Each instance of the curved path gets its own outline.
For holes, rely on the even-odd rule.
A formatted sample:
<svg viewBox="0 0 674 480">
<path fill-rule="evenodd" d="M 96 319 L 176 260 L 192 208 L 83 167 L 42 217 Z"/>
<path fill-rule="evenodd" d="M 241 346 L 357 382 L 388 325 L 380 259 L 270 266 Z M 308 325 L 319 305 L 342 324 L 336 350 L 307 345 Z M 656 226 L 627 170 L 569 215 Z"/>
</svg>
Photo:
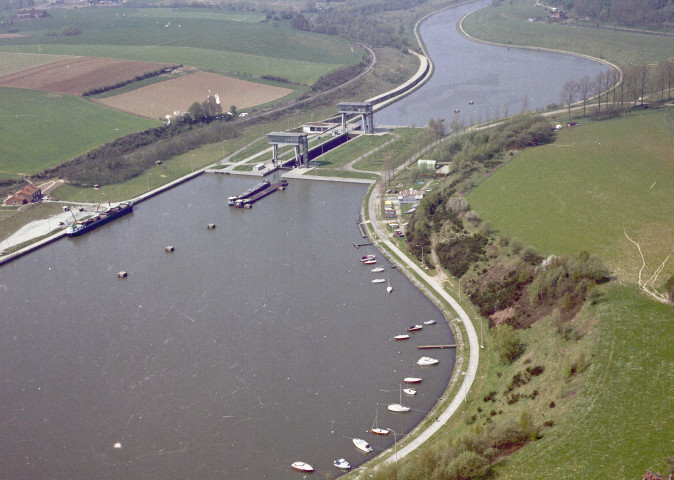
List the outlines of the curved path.
<svg viewBox="0 0 674 480">
<path fill-rule="evenodd" d="M 468 315 L 454 298 L 448 294 L 440 282 L 426 273 L 413 261 L 401 251 L 389 239 L 387 234 L 381 226 L 377 214 L 377 207 L 382 191 L 377 183 L 370 197 L 367 207 L 376 238 L 375 247 L 378 243 L 384 245 L 404 262 L 406 267 L 431 286 L 435 293 L 450 304 L 455 311 L 466 329 L 468 340 L 469 358 L 467 368 L 460 374 L 466 374 L 461 386 L 453 400 L 437 416 L 437 420 L 419 434 L 410 442 L 398 450 L 394 444 L 395 455 L 389 456 L 384 462 L 397 461 L 413 451 L 425 442 L 447 422 L 465 399 L 476 376 L 479 360 L 479 344 L 476 331 Z M 387 452 L 391 452 L 390 448 Z"/>
</svg>

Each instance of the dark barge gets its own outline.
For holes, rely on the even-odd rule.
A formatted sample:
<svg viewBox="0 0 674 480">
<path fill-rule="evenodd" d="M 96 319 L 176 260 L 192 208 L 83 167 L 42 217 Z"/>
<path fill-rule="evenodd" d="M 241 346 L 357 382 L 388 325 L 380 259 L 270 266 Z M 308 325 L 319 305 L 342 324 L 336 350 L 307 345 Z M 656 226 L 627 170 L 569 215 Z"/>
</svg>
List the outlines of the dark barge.
<svg viewBox="0 0 674 480">
<path fill-rule="evenodd" d="M 265 180 L 260 182 L 239 195 L 231 196 L 228 199 L 228 206 L 236 206 L 237 202 L 247 199 L 269 187 L 271 182 Z"/>
<path fill-rule="evenodd" d="M 83 221 L 77 221 L 66 228 L 65 233 L 66 236 L 71 237 L 82 235 L 111 221 L 132 212 L 133 208 L 133 202 L 123 202 L 113 207 L 112 207 L 106 211 L 98 213 L 96 216 L 89 218 Z"/>
<path fill-rule="evenodd" d="M 265 197 L 278 190 L 285 190 L 288 184 L 287 180 L 279 180 L 281 181 L 272 184 L 267 187 L 261 191 L 245 199 L 240 199 L 235 202 L 235 206 L 238 208 L 252 208 L 253 204 L 259 200 Z"/>
</svg>

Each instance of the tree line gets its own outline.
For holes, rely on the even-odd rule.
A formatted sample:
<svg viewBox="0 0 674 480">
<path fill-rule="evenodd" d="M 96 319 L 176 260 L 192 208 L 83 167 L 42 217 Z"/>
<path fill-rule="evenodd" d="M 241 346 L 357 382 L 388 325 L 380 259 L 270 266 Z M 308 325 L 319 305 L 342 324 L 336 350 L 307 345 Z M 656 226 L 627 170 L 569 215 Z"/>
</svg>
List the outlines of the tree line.
<svg viewBox="0 0 674 480">
<path fill-rule="evenodd" d="M 90 88 L 82 94 L 83 97 L 96 95 L 120 88 L 136 82 L 162 75 L 162 74 L 169 73 L 177 69 L 182 67 L 182 64 L 178 65 L 175 65 L 164 67 L 137 75 L 132 78 L 118 82 L 114 84 Z"/>
<path fill-rule="evenodd" d="M 605 115 L 609 116 L 625 108 L 644 105 L 649 97 L 653 101 L 663 101 L 671 99 L 672 87 L 674 83 L 674 63 L 666 62 L 656 67 L 648 64 L 634 65 L 624 70 L 621 83 L 619 72 L 612 70 L 602 70 L 593 78 L 587 75 L 577 79 L 569 79 L 564 83 L 560 96 L 562 104 L 567 106 L 569 118 L 571 113 L 571 106 L 578 101 L 582 101 L 584 116 L 586 112 L 586 108 L 590 99 L 596 99 L 597 105 L 596 114 L 601 115 L 603 105 Z"/>
<path fill-rule="evenodd" d="M 642 0 L 638 1 L 632 0 L 551 0 L 549 3 L 574 12 L 578 17 L 587 17 L 594 20 L 609 22 L 626 26 L 660 26 L 674 22 L 674 0 Z"/>
</svg>

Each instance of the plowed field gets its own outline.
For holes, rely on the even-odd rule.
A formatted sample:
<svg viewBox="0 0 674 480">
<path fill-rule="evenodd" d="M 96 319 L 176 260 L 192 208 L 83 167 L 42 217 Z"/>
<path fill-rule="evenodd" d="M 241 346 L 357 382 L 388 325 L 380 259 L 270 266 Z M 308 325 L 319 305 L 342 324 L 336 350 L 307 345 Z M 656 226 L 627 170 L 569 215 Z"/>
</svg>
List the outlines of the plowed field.
<svg viewBox="0 0 674 480">
<path fill-rule="evenodd" d="M 97 100 L 101 104 L 120 110 L 149 118 L 163 118 L 167 115 L 173 115 L 176 111 L 182 113 L 186 112 L 190 105 L 196 101 L 201 103 L 206 100 L 209 95 L 218 95 L 224 112 L 233 104 L 238 110 L 272 101 L 289 94 L 293 90 L 285 88 L 265 85 L 206 72 L 197 72 L 165 81 L 156 83 L 122 94 Z"/>
<path fill-rule="evenodd" d="M 87 57 L 77 57 L 34 67 L 11 74 L 0 78 L 0 86 L 22 88 L 80 95 L 92 88 L 116 84 L 147 72 L 156 70 L 168 64 Z"/>
</svg>

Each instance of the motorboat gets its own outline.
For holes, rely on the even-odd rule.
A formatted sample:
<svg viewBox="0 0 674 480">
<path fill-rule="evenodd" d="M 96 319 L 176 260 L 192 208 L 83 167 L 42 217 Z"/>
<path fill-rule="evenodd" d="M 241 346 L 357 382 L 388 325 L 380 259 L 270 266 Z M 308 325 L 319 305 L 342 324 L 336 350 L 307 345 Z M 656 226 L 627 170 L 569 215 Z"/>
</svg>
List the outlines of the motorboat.
<svg viewBox="0 0 674 480">
<path fill-rule="evenodd" d="M 422 329 L 423 327 L 422 325 L 416 324 L 408 327 L 407 330 L 409 332 L 418 331 Z"/>
<path fill-rule="evenodd" d="M 369 453 L 373 451 L 373 447 L 366 441 L 362 439 L 358 438 L 355 438 L 352 440 L 356 448 L 366 453 Z"/>
<path fill-rule="evenodd" d="M 382 267 L 376 267 L 370 270 L 372 271 L 370 272 L 377 273 L 384 271 L 384 268 Z"/>
<path fill-rule="evenodd" d="M 375 264 L 377 263 L 376 259 L 372 258 L 373 259 L 364 260 L 366 261 L 360 260 L 366 265 L 370 265 Z"/>
<path fill-rule="evenodd" d="M 421 383 L 422 381 L 422 379 L 418 377 L 405 377 L 403 381 L 404 383 L 413 384 Z"/>
<path fill-rule="evenodd" d="M 302 472 L 313 472 L 314 468 L 309 464 L 304 462 L 298 461 L 291 464 L 291 467 L 296 470 Z"/>
<path fill-rule="evenodd" d="M 360 259 L 360 261 L 364 263 L 369 260 L 373 260 L 377 257 L 373 254 L 365 254 L 367 255 L 363 255 Z"/>
<path fill-rule="evenodd" d="M 342 458 L 341 458 L 334 461 L 333 464 L 335 467 L 340 469 L 347 470 L 351 469 L 351 465 L 350 464 L 346 459 Z"/>
<path fill-rule="evenodd" d="M 382 278 L 381 278 L 377 278 L 372 280 L 372 283 L 383 283 L 387 280 Z"/>
<path fill-rule="evenodd" d="M 405 388 L 404 390 L 403 388 L 403 393 L 407 394 L 408 395 L 416 395 L 417 391 L 415 389 L 411 388 Z"/>
<path fill-rule="evenodd" d="M 439 360 L 434 358 L 424 356 L 420 358 L 417 362 L 418 365 L 423 366 L 435 365 L 439 363 Z"/>
<path fill-rule="evenodd" d="M 397 335 L 393 338 L 396 340 L 406 340 L 410 338 L 410 335 L 406 334 L 399 334 L 401 335 Z"/>
<path fill-rule="evenodd" d="M 436 323 L 436 320 L 428 320 L 423 322 L 425 323 L 423 324 L 428 325 L 432 325 Z"/>
<path fill-rule="evenodd" d="M 388 406 L 388 410 L 392 412 L 399 413 L 409 412 L 410 408 L 402 405 L 400 404 L 389 404 Z"/>
</svg>

